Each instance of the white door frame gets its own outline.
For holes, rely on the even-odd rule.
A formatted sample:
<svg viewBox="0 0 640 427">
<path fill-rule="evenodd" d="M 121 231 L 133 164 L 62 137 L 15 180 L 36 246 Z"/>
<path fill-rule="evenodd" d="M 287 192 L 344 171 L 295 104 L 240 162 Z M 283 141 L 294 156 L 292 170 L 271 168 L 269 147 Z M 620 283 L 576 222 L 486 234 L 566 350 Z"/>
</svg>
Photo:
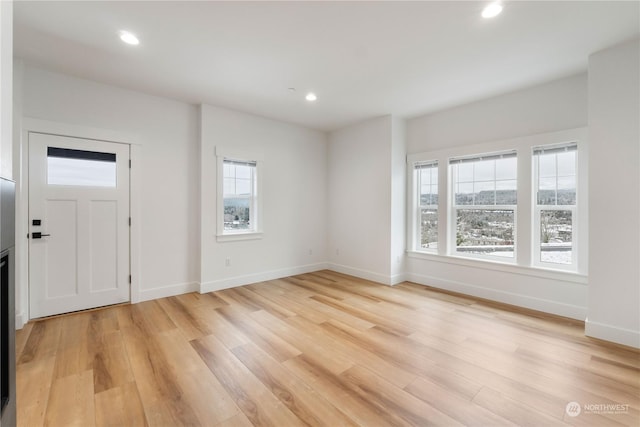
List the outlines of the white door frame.
<svg viewBox="0 0 640 427">
<path fill-rule="evenodd" d="M 140 165 L 142 146 L 135 135 L 111 130 L 81 126 L 30 118 L 23 118 L 22 125 L 20 146 L 21 166 L 19 173 L 15 174 L 17 191 L 16 210 L 16 250 L 18 262 L 16 269 L 16 328 L 19 329 L 30 320 L 29 305 L 29 243 L 27 237 L 29 230 L 28 212 L 29 202 L 29 162 L 28 149 L 29 133 L 33 132 L 126 144 L 130 145 L 130 158 L 131 162 L 129 204 L 131 220 L 130 235 L 130 270 L 132 278 L 130 288 L 130 303 L 136 303 L 140 301 L 140 285 L 141 281 L 140 254 L 141 243 L 140 210 L 141 170 Z"/>
</svg>

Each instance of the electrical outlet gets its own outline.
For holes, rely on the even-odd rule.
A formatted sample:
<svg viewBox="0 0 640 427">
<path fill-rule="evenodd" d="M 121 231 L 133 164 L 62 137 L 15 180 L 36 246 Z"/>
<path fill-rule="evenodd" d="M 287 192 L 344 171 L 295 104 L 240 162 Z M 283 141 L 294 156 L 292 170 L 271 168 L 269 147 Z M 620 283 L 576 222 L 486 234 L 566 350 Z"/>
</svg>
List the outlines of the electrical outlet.
<svg viewBox="0 0 640 427">
<path fill-rule="evenodd" d="M 339 249 L 336 249 L 336 255 L 339 256 L 340 254 L 340 253 Z"/>
<path fill-rule="evenodd" d="M 313 255 L 313 251 L 314 250 L 310 249 L 309 248 L 308 253 L 310 256 Z"/>
<path fill-rule="evenodd" d="M 231 258 L 229 257 L 227 257 L 225 261 L 225 266 L 227 267 L 231 266 Z"/>
</svg>

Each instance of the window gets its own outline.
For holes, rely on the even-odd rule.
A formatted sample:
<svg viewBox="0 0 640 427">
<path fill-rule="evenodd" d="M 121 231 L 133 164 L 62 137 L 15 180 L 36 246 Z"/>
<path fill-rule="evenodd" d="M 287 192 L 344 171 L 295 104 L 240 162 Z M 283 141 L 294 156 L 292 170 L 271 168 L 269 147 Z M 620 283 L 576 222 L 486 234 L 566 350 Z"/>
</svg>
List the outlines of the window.
<svg viewBox="0 0 640 427">
<path fill-rule="evenodd" d="M 574 226 L 576 222 L 577 206 L 577 143 L 568 144 L 534 147 L 533 152 L 533 161 L 535 194 L 534 225 L 534 264 L 550 266 L 556 268 L 562 268 L 575 269 L 576 261 L 576 252 L 574 248 Z"/>
<path fill-rule="evenodd" d="M 471 146 L 457 146 L 436 151 L 408 154 L 407 159 L 407 213 L 407 250 L 409 257 L 468 266 L 481 263 L 487 268 L 543 277 L 564 277 L 568 274 L 584 276 L 588 269 L 588 191 L 587 184 L 588 144 L 585 128 L 580 128 L 484 143 Z M 572 276 L 569 280 L 585 280 Z"/>
<path fill-rule="evenodd" d="M 225 232 L 243 232 L 255 230 L 256 214 L 256 197 L 257 193 L 256 182 L 256 161 L 242 161 L 229 159 L 225 158 L 223 162 L 223 223 Z"/>
<path fill-rule="evenodd" d="M 419 240 L 416 248 L 420 250 L 436 251 L 438 247 L 438 161 L 432 162 L 419 162 L 414 165 L 414 174 L 416 182 L 416 187 L 418 191 L 417 216 L 419 219 Z"/>
<path fill-rule="evenodd" d="M 47 185 L 76 186 L 101 187 L 116 187 L 116 154 L 54 147 L 47 147 Z"/>
<path fill-rule="evenodd" d="M 256 162 L 240 161 L 225 158 L 223 162 L 224 167 L 223 178 L 224 231 L 250 231 L 254 230 L 255 205 L 256 187 Z"/>
<path fill-rule="evenodd" d="M 228 152 L 217 148 L 216 153 L 218 160 L 218 191 L 217 204 L 218 208 L 217 231 L 218 241 L 250 239 L 261 238 L 261 224 L 260 181 L 260 161 L 245 153 Z"/>
<path fill-rule="evenodd" d="M 453 193 L 452 213 L 455 225 L 455 252 L 463 255 L 497 257 L 514 259 L 516 234 L 515 230 L 517 197 L 517 159 L 515 151 L 505 153 L 450 159 Z"/>
</svg>

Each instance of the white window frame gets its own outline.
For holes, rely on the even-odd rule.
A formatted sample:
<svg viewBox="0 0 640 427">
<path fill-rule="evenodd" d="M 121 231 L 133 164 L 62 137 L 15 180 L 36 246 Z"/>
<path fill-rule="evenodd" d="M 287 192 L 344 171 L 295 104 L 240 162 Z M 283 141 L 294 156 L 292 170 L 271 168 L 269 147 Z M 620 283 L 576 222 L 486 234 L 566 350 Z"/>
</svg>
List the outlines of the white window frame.
<svg viewBox="0 0 640 427">
<path fill-rule="evenodd" d="M 438 174 L 440 170 L 439 162 L 435 160 L 433 161 L 424 161 L 414 162 L 412 165 L 415 192 L 414 195 L 414 210 L 413 215 L 415 226 L 413 248 L 417 251 L 428 253 L 437 253 L 440 245 L 440 234 L 438 229 L 438 240 L 436 248 L 423 248 L 421 241 L 421 225 L 422 218 L 421 213 L 423 209 L 434 210 L 439 213 L 439 206 L 440 202 L 439 191 L 438 192 L 438 204 L 421 204 L 421 191 L 420 166 L 435 168 Z M 439 182 L 439 174 L 438 176 L 438 184 Z"/>
<path fill-rule="evenodd" d="M 504 140 L 409 154 L 407 158 L 407 212 L 406 249 L 408 257 L 464 266 L 472 266 L 524 275 L 573 281 L 577 283 L 586 283 L 588 267 L 588 144 L 586 127 L 527 136 Z M 459 157 L 470 157 L 484 153 L 495 153 L 509 151 L 514 149 L 517 153 L 517 210 L 515 214 L 515 231 L 517 238 L 514 247 L 514 262 L 509 262 L 509 257 L 502 260 L 495 256 L 471 258 L 458 255 L 455 250 L 455 217 L 453 211 L 453 183 L 450 168 L 442 166 L 448 165 L 449 159 Z M 538 231 L 536 223 L 533 148 L 553 144 L 560 145 L 571 142 L 578 142 L 578 149 L 576 177 L 577 185 L 577 201 L 575 217 L 573 224 L 573 250 L 576 254 L 575 270 L 559 269 L 557 264 L 539 264 L 534 262 L 536 253 L 534 245 L 535 235 Z M 438 190 L 438 251 L 428 252 L 419 249 L 419 224 L 417 200 L 418 189 L 413 166 L 418 162 L 438 161 L 439 167 Z"/>
<path fill-rule="evenodd" d="M 517 204 L 513 205 L 496 204 L 492 205 L 477 205 L 473 204 L 465 205 L 457 205 L 455 197 L 456 190 L 455 183 L 457 182 L 453 176 L 454 163 L 462 160 L 458 158 L 450 158 L 448 162 L 449 172 L 449 178 L 451 183 L 450 206 L 450 225 L 449 229 L 450 249 L 451 254 L 459 257 L 492 261 L 510 264 L 516 264 L 518 257 L 517 249 L 518 243 L 518 232 L 517 228 L 518 220 L 518 213 Z M 504 257 L 459 251 L 456 243 L 457 239 L 457 216 L 459 210 L 500 210 L 513 211 L 513 239 L 514 243 L 513 247 L 514 257 Z M 517 158 L 517 150 L 507 150 L 503 152 L 484 153 L 462 157 L 465 159 L 482 161 L 482 159 L 493 160 L 507 156 Z M 493 183 L 497 182 L 494 169 L 494 176 Z M 516 175 L 516 195 L 517 193 L 517 177 Z"/>
<path fill-rule="evenodd" d="M 217 242 L 260 239 L 263 237 L 262 218 L 262 177 L 263 161 L 261 157 L 255 153 L 250 153 L 234 150 L 230 150 L 216 146 L 217 178 L 217 220 L 216 218 Z M 251 229 L 245 230 L 226 230 L 224 227 L 224 160 L 246 163 L 255 163 L 255 170 L 253 176 L 253 190 L 250 199 L 250 219 Z"/>
<path fill-rule="evenodd" d="M 533 231 L 532 264 L 537 267 L 559 270 L 574 271 L 578 271 L 579 247 L 578 243 L 580 239 L 579 216 L 580 193 L 579 189 L 580 185 L 580 165 L 578 147 L 578 142 L 571 142 L 560 144 L 552 144 L 543 146 L 533 147 L 532 152 L 532 164 L 533 176 L 532 183 L 533 187 L 532 192 L 533 199 L 532 203 L 533 207 Z M 576 145 L 575 151 L 576 155 L 575 166 L 576 188 L 576 203 L 572 205 L 561 205 L 557 204 L 551 205 L 542 205 L 538 204 L 538 198 L 539 168 L 538 157 L 534 152 L 539 149 L 548 150 L 567 147 Z M 572 251 L 571 264 L 565 264 L 545 262 L 540 259 L 541 237 L 541 227 L 540 216 L 543 211 L 570 211 L 572 216 Z"/>
</svg>

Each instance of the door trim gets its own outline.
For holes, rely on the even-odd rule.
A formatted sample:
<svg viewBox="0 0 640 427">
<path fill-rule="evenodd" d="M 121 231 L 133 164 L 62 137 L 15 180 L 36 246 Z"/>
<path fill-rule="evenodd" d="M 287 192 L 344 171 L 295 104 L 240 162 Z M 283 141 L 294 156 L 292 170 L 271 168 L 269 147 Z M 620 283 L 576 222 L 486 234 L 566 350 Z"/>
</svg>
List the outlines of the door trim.
<svg viewBox="0 0 640 427">
<path fill-rule="evenodd" d="M 28 145 L 29 133 L 39 133 L 125 144 L 130 145 L 130 155 L 131 165 L 130 174 L 129 205 L 131 221 L 130 232 L 130 270 L 132 278 L 130 286 L 130 303 L 140 302 L 141 269 L 140 264 L 141 236 L 140 217 L 141 171 L 139 167 L 142 153 L 142 146 L 138 137 L 132 134 L 113 130 L 89 127 L 24 117 L 22 121 L 22 128 L 20 134 L 20 148 L 21 164 L 20 170 L 16 177 L 16 204 L 17 208 L 16 219 L 16 249 L 18 264 L 16 268 L 16 329 L 20 329 L 31 319 L 29 309 L 29 243 L 27 237 L 29 230 L 28 224 L 29 202 L 29 149 Z"/>
</svg>

